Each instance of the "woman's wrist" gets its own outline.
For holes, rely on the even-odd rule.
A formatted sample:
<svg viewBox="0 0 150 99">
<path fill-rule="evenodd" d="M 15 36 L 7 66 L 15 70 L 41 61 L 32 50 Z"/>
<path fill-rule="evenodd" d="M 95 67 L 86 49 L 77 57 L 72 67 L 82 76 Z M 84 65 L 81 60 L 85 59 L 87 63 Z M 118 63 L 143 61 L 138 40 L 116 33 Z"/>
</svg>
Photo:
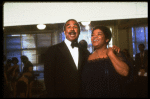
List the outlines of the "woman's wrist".
<svg viewBox="0 0 150 99">
<path fill-rule="evenodd" d="M 111 56 L 115 55 L 113 49 L 109 49 L 111 50 L 107 52 L 109 53 L 107 53 L 108 57 L 113 57 Z"/>
</svg>

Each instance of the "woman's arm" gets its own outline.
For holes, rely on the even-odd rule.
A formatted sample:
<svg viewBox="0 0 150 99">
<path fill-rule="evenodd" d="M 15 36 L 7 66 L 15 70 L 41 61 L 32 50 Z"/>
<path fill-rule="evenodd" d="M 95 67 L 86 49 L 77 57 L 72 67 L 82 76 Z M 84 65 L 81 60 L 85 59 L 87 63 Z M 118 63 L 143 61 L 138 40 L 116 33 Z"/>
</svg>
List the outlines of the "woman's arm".
<svg viewBox="0 0 150 99">
<path fill-rule="evenodd" d="M 25 75 L 28 76 L 32 76 L 33 68 L 32 66 L 28 68 L 28 72 L 23 73 L 24 77 Z"/>
<path fill-rule="evenodd" d="M 32 73 L 30 72 L 27 72 L 23 73 L 23 76 L 32 76 Z"/>
<path fill-rule="evenodd" d="M 5 72 L 4 73 L 4 78 L 6 82 L 7 85 L 8 83 L 7 76 Z"/>
<path fill-rule="evenodd" d="M 8 68 L 7 72 L 11 71 L 13 67 L 14 66 L 12 66 Z"/>
<path fill-rule="evenodd" d="M 29 71 L 32 72 L 33 72 L 33 67 L 29 67 Z"/>
<path fill-rule="evenodd" d="M 117 57 L 114 53 L 112 48 L 110 47 L 109 49 L 108 47 L 107 54 L 111 61 L 114 67 L 117 72 L 118 73 L 123 76 L 127 76 L 129 72 L 129 68 L 127 64 L 120 59 L 122 58 Z"/>
<path fill-rule="evenodd" d="M 17 69 L 19 69 L 19 68 L 18 64 L 13 71 L 12 75 L 13 75 L 14 78 L 17 74 L 18 76 L 18 72 Z"/>
</svg>

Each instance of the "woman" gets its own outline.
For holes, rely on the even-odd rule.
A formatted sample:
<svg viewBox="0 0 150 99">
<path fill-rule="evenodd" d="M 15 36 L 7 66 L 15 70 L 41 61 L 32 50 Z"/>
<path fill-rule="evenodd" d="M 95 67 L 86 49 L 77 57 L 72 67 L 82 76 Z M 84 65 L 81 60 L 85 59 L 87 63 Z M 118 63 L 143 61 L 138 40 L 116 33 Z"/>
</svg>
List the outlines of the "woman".
<svg viewBox="0 0 150 99">
<path fill-rule="evenodd" d="M 7 85 L 10 91 L 12 91 L 11 81 L 12 79 L 12 73 L 11 75 L 12 65 L 11 67 L 12 60 L 11 59 L 7 59 L 5 67 L 4 66 L 5 75 L 4 75 L 6 79 Z"/>
<path fill-rule="evenodd" d="M 20 76 L 16 85 L 17 86 L 16 91 L 17 89 L 17 93 L 15 94 L 19 95 L 18 94 L 22 97 L 27 98 L 27 97 L 31 97 L 31 86 L 34 80 L 33 65 L 28 59 L 28 57 L 27 57 L 23 55 L 23 56 L 20 57 L 22 62 L 23 62 L 24 66 L 23 71 Z M 25 87 L 21 89 L 20 89 L 21 86 L 23 86 Z M 19 91 L 22 90 L 24 91 Z M 23 85 L 27 85 L 25 86 Z"/>
<path fill-rule="evenodd" d="M 134 66 L 135 65 L 135 61 L 133 59 L 130 55 L 128 49 L 123 49 L 122 51 L 129 62 L 132 62 L 130 63 Z"/>
<path fill-rule="evenodd" d="M 18 62 L 19 62 L 17 58 L 15 57 L 13 57 L 12 60 L 13 65 L 12 68 L 12 77 L 13 75 L 12 81 L 16 81 L 20 72 L 19 69 L 19 67 Z"/>
<path fill-rule="evenodd" d="M 10 95 L 11 91 L 8 84 L 9 84 L 8 81 L 7 76 L 6 72 L 7 74 L 6 65 L 4 63 L 6 61 L 6 57 L 7 56 L 3 55 L 3 66 L 4 73 L 3 86 L 3 91 L 2 89 L 3 94 L 3 98 L 11 98 L 11 93 Z M 10 61 L 10 63 L 11 63 L 11 62 Z"/>
<path fill-rule="evenodd" d="M 12 85 L 14 97 L 16 96 L 16 82 L 18 79 L 20 71 L 19 70 L 19 64 L 18 66 L 19 59 L 18 61 L 17 57 L 13 57 L 12 60 L 13 65 L 11 71 L 12 71 L 11 75 L 12 75 L 11 85 Z"/>
<path fill-rule="evenodd" d="M 126 61 L 125 59 L 120 52 L 116 54 L 114 53 L 113 48 L 107 48 L 107 46 L 109 42 L 111 39 L 111 34 L 110 29 L 104 26 L 96 26 L 92 31 L 92 33 L 91 40 L 95 50 L 88 58 L 88 60 L 86 64 L 83 68 L 82 75 L 82 97 L 95 98 L 99 97 L 103 98 L 114 97 L 122 97 L 121 88 L 122 88 L 121 84 L 123 84 L 123 78 L 127 76 L 129 71 L 129 67 L 128 66 L 125 62 Z M 118 48 L 114 46 L 114 50 L 116 48 Z"/>
<path fill-rule="evenodd" d="M 27 79 L 28 77 L 29 83 L 33 80 L 34 80 L 33 73 L 33 64 L 27 59 L 29 58 L 25 56 L 21 56 L 21 59 L 24 65 L 22 76 L 25 76 Z"/>
<path fill-rule="evenodd" d="M 7 77 L 8 81 L 8 83 L 11 79 L 10 71 L 12 67 L 11 64 L 12 63 L 11 59 L 7 59 L 6 65 L 5 65 L 4 69 L 6 72 Z"/>
</svg>

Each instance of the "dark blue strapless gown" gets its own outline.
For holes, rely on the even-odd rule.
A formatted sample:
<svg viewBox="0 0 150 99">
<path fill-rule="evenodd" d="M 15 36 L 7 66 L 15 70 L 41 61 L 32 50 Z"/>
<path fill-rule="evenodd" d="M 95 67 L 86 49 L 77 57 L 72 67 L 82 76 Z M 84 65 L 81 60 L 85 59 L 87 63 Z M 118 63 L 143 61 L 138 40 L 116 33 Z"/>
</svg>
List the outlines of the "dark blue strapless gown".
<svg viewBox="0 0 150 99">
<path fill-rule="evenodd" d="M 123 79 L 124 77 L 117 73 L 110 59 L 108 57 L 106 58 L 101 58 L 94 60 L 87 61 L 86 65 L 83 67 L 82 76 L 81 74 L 82 84 L 82 97 L 96 98 L 100 97 L 101 98 L 107 98 L 112 97 L 110 98 L 118 97 L 122 97 L 122 87 L 125 84 Z"/>
</svg>

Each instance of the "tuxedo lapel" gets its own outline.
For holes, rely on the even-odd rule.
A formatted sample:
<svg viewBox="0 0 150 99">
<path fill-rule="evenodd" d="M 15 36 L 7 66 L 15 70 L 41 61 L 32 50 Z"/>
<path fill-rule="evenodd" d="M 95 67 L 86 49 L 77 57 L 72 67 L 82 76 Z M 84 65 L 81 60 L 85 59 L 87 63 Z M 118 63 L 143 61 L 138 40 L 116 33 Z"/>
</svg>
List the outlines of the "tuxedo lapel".
<svg viewBox="0 0 150 99">
<path fill-rule="evenodd" d="M 137 58 L 139 61 L 140 57 L 140 53 L 137 54 Z"/>
<path fill-rule="evenodd" d="M 73 66 L 74 69 L 76 69 L 76 66 L 70 52 L 67 46 L 64 41 L 60 44 L 59 48 L 60 52 L 64 55 L 67 62 L 72 66 Z"/>
<path fill-rule="evenodd" d="M 147 58 L 147 53 L 148 52 L 144 51 L 144 60 L 148 59 Z"/>
<path fill-rule="evenodd" d="M 78 70 L 82 69 L 81 68 L 82 63 L 83 59 L 83 54 L 81 48 L 79 46 L 79 55 L 78 66 Z"/>
</svg>

